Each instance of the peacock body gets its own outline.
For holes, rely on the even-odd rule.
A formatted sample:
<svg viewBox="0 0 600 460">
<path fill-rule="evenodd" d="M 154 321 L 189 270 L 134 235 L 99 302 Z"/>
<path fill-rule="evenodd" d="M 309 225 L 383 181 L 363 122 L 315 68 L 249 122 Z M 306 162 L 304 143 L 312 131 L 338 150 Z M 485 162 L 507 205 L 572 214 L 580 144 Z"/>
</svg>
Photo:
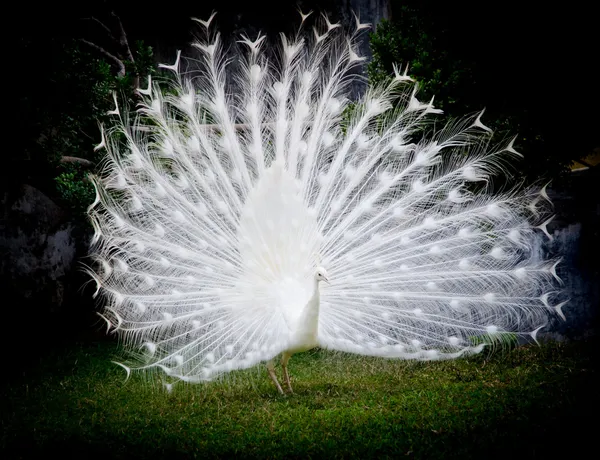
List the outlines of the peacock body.
<svg viewBox="0 0 600 460">
<path fill-rule="evenodd" d="M 507 165 L 518 155 L 511 142 L 492 148 L 489 133 L 479 114 L 460 120 L 426 138 L 418 138 L 430 115 L 441 112 L 431 104 L 418 101 L 415 81 L 398 70 L 390 83 L 369 89 L 346 117 L 351 102 L 347 97 L 353 69 L 364 60 L 353 51 L 356 38 L 365 25 L 357 21 L 356 31 L 348 36 L 329 21 L 310 38 L 282 36 L 277 60 L 267 58 L 265 37 L 240 39 L 245 51 L 236 70 L 230 72 L 219 34 L 213 31 L 210 20 L 198 21 L 207 38 L 196 45 L 200 68 L 193 82 L 181 73 L 179 57 L 173 66 L 162 66 L 174 75 L 167 93 L 149 81 L 136 121 L 131 121 L 117 108 L 118 129 L 104 133 L 100 146 L 108 151 L 104 171 L 95 181 L 97 197 L 89 212 L 95 227 L 93 253 L 98 268 L 90 272 L 107 302 L 102 315 L 138 361 L 126 371 L 160 369 L 173 378 L 189 382 L 208 381 L 230 371 L 265 363 L 280 392 L 272 361 L 280 354 L 288 387 L 287 361 L 292 354 L 317 347 L 380 357 L 427 360 L 448 359 L 478 352 L 484 347 L 472 338 L 510 333 L 533 337 L 555 315 L 563 316 L 559 293 L 554 289 L 557 261 L 539 258 L 539 235 L 547 232 L 549 201 L 545 191 L 507 189 L 502 193 L 490 193 L 492 176 L 507 171 Z"/>
</svg>

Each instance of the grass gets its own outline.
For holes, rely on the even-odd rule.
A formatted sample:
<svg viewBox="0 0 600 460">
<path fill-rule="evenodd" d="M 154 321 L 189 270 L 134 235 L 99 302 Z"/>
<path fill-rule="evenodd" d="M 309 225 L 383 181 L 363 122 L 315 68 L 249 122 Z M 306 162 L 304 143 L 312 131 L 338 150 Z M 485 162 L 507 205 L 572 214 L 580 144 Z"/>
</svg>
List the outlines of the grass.
<svg viewBox="0 0 600 460">
<path fill-rule="evenodd" d="M 0 458 L 148 458 L 279 457 L 476 458 L 556 458 L 565 454 L 570 458 L 581 458 L 592 445 L 596 411 L 592 403 L 597 391 L 597 376 L 591 358 L 596 342 L 558 343 L 520 347 L 506 353 L 447 362 L 411 363 L 334 354 L 319 350 L 292 357 L 290 365 L 296 395 L 280 397 L 263 369 L 241 372 L 222 382 L 197 386 L 176 386 L 169 394 L 156 378 L 150 381 L 134 376 L 124 384 L 124 371 L 109 361 L 118 357 L 118 345 L 110 342 L 87 342 L 48 351 L 2 386 Z"/>
</svg>

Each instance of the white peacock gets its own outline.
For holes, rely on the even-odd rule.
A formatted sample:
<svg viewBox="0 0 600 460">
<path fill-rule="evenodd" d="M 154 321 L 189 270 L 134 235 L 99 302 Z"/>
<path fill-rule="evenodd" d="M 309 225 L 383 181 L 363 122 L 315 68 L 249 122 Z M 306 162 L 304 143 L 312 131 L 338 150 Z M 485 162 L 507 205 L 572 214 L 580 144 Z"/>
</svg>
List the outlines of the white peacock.
<svg viewBox="0 0 600 460">
<path fill-rule="evenodd" d="M 286 389 L 292 391 L 287 366 L 291 355 L 316 347 L 373 356 L 425 360 L 450 359 L 478 352 L 484 347 L 473 343 L 472 336 L 497 336 L 509 332 L 532 337 L 555 315 L 562 316 L 563 303 L 554 287 L 557 261 L 537 258 L 540 233 L 547 233 L 549 201 L 546 191 L 516 190 L 491 194 L 490 177 L 506 172 L 506 163 L 519 156 L 512 142 L 493 148 L 480 114 L 456 122 L 428 138 L 414 139 L 432 114 L 441 112 L 416 98 L 417 84 L 399 69 L 387 85 L 369 88 L 346 120 L 343 113 L 349 106 L 349 72 L 364 60 L 354 51 L 358 33 L 367 26 L 357 21 L 356 31 L 349 35 L 327 20 L 324 29 L 307 38 L 300 34 L 282 39 L 278 61 L 268 61 L 264 37 L 240 39 L 245 52 L 236 71 L 230 71 L 220 37 L 211 27 L 213 17 L 200 22 L 207 40 L 196 43 L 201 67 L 193 83 L 181 74 L 178 63 L 164 67 L 175 75 L 168 94 L 149 81 L 137 121 L 131 122 L 116 108 L 120 137 L 112 131 L 104 133 L 100 147 L 108 152 L 103 176 L 95 179 L 97 197 L 89 212 L 95 227 L 93 254 L 99 269 L 90 271 L 107 302 L 102 315 L 134 354 L 143 349 L 143 358 L 126 371 L 160 369 L 176 381 L 206 382 L 233 370 L 249 368 L 264 361 L 278 390 L 283 393 L 274 371 L 274 359 L 281 355 Z"/>
</svg>

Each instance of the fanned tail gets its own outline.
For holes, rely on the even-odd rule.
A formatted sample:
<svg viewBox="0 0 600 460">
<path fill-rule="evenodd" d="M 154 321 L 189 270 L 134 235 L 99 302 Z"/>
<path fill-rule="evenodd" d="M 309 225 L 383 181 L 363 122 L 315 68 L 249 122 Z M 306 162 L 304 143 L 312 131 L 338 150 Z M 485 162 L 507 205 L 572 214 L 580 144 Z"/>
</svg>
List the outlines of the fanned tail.
<svg viewBox="0 0 600 460">
<path fill-rule="evenodd" d="M 211 20 L 199 21 L 208 38 L 194 44 L 199 52 L 199 70 L 193 84 L 181 76 L 179 53 L 174 64 L 160 66 L 174 77 L 166 92 L 149 79 L 147 88 L 138 90 L 144 99 L 133 121 L 118 107 L 111 113 L 118 118 L 117 128 L 102 134 L 101 147 L 108 153 L 103 172 L 94 181 L 98 193 L 89 213 L 95 229 L 93 254 L 97 268 L 90 271 L 107 305 L 101 315 L 110 330 L 118 333 L 137 362 L 132 368 L 138 370 L 160 369 L 170 376 L 189 382 L 209 380 L 231 370 L 251 367 L 284 351 L 288 343 L 290 323 L 308 300 L 316 253 L 322 241 L 315 210 L 306 205 L 304 182 L 300 181 L 304 158 L 316 159 L 319 154 L 307 154 L 315 107 L 331 105 L 332 96 L 342 93 L 344 72 L 350 67 L 347 41 L 340 50 L 327 32 L 313 41 L 309 52 L 302 36 L 282 40 L 278 71 L 263 51 L 263 35 L 253 41 L 242 36 L 246 54 L 238 73 L 231 74 L 219 34 L 212 31 Z M 233 96 L 227 90 L 229 81 L 240 91 Z M 320 125 L 332 126 L 335 122 L 327 115 Z"/>
<path fill-rule="evenodd" d="M 179 72 L 179 61 L 163 67 L 175 76 L 167 94 L 150 81 L 136 119 L 130 122 L 118 108 L 112 113 L 120 119 L 116 132 L 103 133 L 101 145 L 109 152 L 103 174 L 95 180 L 97 197 L 89 212 L 95 228 L 94 240 L 97 269 L 91 273 L 107 303 L 102 315 L 139 360 L 136 369 L 161 369 L 168 375 L 187 381 L 210 380 L 225 372 L 250 367 L 284 352 L 289 343 L 291 325 L 310 297 L 311 280 L 317 260 L 327 269 L 332 285 L 322 287 L 319 334 L 321 346 L 371 355 L 425 359 L 456 356 L 481 349 L 469 337 L 511 331 L 534 336 L 552 313 L 563 314 L 551 288 L 556 266 L 537 257 L 538 235 L 546 230 L 547 195 L 513 191 L 492 195 L 486 186 L 517 154 L 511 142 L 499 149 L 488 149 L 489 130 L 481 123 L 481 113 L 455 123 L 427 140 L 416 139 L 429 115 L 440 112 L 432 104 L 419 102 L 415 83 L 400 71 L 388 84 L 369 89 L 348 116 L 350 74 L 364 59 L 357 55 L 355 42 L 362 23 L 350 37 L 330 21 L 311 35 L 282 38 L 278 59 L 272 62 L 265 51 L 265 37 L 240 38 L 244 54 L 238 72 L 230 72 L 220 36 L 212 31 L 211 20 L 199 21 L 208 38 L 197 44 L 200 69 L 193 84 Z"/>
<path fill-rule="evenodd" d="M 507 171 L 506 162 L 518 155 L 511 142 L 499 148 L 490 150 L 487 131 L 477 116 L 447 128 L 430 141 L 389 145 L 395 133 L 409 128 L 395 127 L 396 119 L 387 130 L 372 134 L 371 146 L 363 161 L 347 170 L 341 167 L 321 193 L 325 197 L 320 220 L 324 241 L 321 253 L 333 284 L 323 288 L 320 339 L 323 347 L 369 355 L 415 359 L 444 359 L 481 351 L 481 335 L 493 341 L 508 333 L 533 337 L 559 311 L 546 300 L 556 278 L 555 261 L 542 261 L 539 255 L 544 228 L 538 225 L 541 217 L 548 213 L 550 203 L 541 199 L 543 192 L 511 190 L 504 193 L 490 193 L 494 173 Z"/>
</svg>

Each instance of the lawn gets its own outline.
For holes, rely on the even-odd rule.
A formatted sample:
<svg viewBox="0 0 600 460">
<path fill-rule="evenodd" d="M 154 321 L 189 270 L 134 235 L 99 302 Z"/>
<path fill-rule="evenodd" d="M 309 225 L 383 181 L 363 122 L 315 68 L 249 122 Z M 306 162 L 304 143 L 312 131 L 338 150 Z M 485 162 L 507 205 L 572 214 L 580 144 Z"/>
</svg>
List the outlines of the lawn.
<svg viewBox="0 0 600 460">
<path fill-rule="evenodd" d="M 238 373 L 222 382 L 192 386 L 180 385 L 167 392 L 157 377 L 149 380 L 135 375 L 125 383 L 125 371 L 109 361 L 119 357 L 119 346 L 114 342 L 100 341 L 73 344 L 44 352 L 20 372 L 2 383 L 1 458 L 168 458 L 253 457 L 268 458 L 329 457 L 462 458 L 584 458 L 584 452 L 594 447 L 597 430 L 597 373 L 592 364 L 596 341 L 525 346 L 503 353 L 448 362 L 416 363 L 357 357 L 318 350 L 293 357 L 289 365 L 296 394 L 283 397 L 278 394 L 263 368 Z"/>
</svg>

